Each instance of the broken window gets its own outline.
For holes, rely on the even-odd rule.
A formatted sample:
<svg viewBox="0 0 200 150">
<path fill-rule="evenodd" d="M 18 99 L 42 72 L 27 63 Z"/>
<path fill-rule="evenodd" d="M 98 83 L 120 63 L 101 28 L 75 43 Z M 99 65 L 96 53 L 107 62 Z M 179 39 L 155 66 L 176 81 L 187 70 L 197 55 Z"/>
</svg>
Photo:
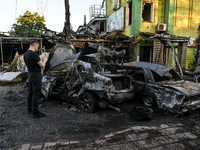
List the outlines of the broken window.
<svg viewBox="0 0 200 150">
<path fill-rule="evenodd" d="M 127 5 L 127 26 L 131 25 L 132 19 L 132 0 L 128 2 Z"/>
<path fill-rule="evenodd" d="M 105 31 L 105 22 L 100 22 L 100 33 L 106 32 Z"/>
<path fill-rule="evenodd" d="M 148 2 L 144 2 L 146 3 L 143 3 L 143 8 L 142 17 L 143 21 L 147 21 L 152 22 L 152 18 L 153 14 L 152 16 L 153 12 L 153 8 L 152 10 L 153 6 L 153 3 Z"/>
</svg>

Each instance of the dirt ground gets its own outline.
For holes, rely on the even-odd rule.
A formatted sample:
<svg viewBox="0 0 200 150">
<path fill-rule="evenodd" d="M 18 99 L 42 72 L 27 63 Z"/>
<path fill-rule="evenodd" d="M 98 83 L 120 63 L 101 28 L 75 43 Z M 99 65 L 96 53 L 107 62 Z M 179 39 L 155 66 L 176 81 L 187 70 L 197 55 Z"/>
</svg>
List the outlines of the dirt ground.
<svg viewBox="0 0 200 150">
<path fill-rule="evenodd" d="M 112 109 L 108 109 L 104 110 L 102 109 L 97 112 L 92 114 L 79 111 L 75 104 L 70 104 L 64 101 L 56 100 L 49 100 L 41 99 L 39 102 L 39 107 L 40 111 L 46 113 L 46 117 L 42 118 L 32 118 L 30 114 L 27 114 L 26 104 L 27 98 L 27 86 L 24 84 L 20 84 L 18 85 L 12 85 L 0 86 L 0 94 L 1 92 L 0 101 L 0 148 L 9 148 L 17 145 L 29 143 L 38 143 L 42 142 L 55 141 L 60 139 L 79 140 L 98 138 L 106 134 L 117 131 L 125 129 L 129 127 L 151 125 L 155 126 L 166 123 L 177 123 L 175 122 L 185 123 L 193 125 L 199 124 L 200 119 L 199 110 L 195 111 L 193 115 L 185 115 L 177 116 L 173 114 L 162 111 L 158 109 L 154 109 L 154 119 L 150 121 L 137 121 L 132 118 L 129 113 L 130 109 L 138 104 L 137 102 L 131 101 L 121 104 L 115 105 L 122 110 L 122 113 L 116 112 L 118 111 Z"/>
</svg>

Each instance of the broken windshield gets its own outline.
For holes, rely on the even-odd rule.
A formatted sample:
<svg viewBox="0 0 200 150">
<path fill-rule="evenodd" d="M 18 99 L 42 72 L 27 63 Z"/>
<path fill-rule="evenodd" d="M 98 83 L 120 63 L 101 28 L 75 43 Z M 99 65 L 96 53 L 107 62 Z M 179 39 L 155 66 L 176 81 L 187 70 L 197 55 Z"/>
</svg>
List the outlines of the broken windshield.
<svg viewBox="0 0 200 150">
<path fill-rule="evenodd" d="M 156 71 L 151 70 L 153 77 L 155 81 L 155 82 L 159 82 L 169 80 L 174 80 L 172 81 L 177 80 L 181 80 L 181 78 L 173 69 L 167 72 L 162 76 L 161 76 L 155 72 Z"/>
</svg>

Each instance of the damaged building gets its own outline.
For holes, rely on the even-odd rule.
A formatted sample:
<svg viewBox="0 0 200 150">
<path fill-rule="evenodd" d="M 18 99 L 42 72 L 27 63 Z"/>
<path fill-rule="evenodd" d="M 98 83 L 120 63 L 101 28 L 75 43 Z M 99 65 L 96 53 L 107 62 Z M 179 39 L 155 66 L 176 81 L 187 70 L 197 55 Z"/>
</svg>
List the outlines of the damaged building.
<svg viewBox="0 0 200 150">
<path fill-rule="evenodd" d="M 124 34 L 128 36 L 133 36 L 136 41 L 141 41 L 133 44 L 137 62 L 138 61 L 142 61 L 170 66 L 173 67 L 176 65 L 174 61 L 175 57 L 174 54 L 178 56 L 177 58 L 183 71 L 190 71 L 194 68 L 195 64 L 195 59 L 193 55 L 193 52 L 196 46 L 195 41 L 198 36 L 197 31 L 199 24 L 199 8 L 200 2 L 191 0 L 186 1 L 182 0 L 171 1 L 167 0 L 140 0 L 136 1 L 130 0 L 115 0 L 111 1 L 107 0 L 103 0 L 103 4 L 107 5 L 106 6 L 107 16 L 107 32 L 112 31 L 119 31 Z M 163 43 L 159 40 L 146 40 L 142 41 L 142 39 L 147 39 L 156 36 L 166 36 L 170 37 L 172 46 L 174 47 L 176 54 L 174 52 L 170 46 Z"/>
<path fill-rule="evenodd" d="M 76 53 L 76 52 L 72 45 L 71 45 L 67 42 L 66 41 L 61 39 L 59 40 L 60 37 L 55 32 L 48 30 L 47 30 L 44 36 L 44 37 L 37 38 L 31 37 L 19 37 L 9 36 L 9 33 L 2 33 L 0 37 L 0 46 L 1 44 L 0 51 L 1 49 L 0 54 L 1 56 L 0 61 L 1 69 L 0 80 L 0 84 L 15 83 L 20 82 L 27 79 L 27 70 L 24 62 L 23 55 L 28 49 L 29 48 L 29 44 L 31 40 L 38 40 L 40 43 L 40 45 L 38 53 L 41 59 L 45 56 L 49 54 L 49 58 L 46 67 L 43 71 L 47 70 L 56 65 L 68 57 Z"/>
<path fill-rule="evenodd" d="M 106 10 L 105 8 L 101 8 L 101 5 L 94 4 L 96 5 L 92 5 L 89 9 L 90 13 L 90 22 L 86 24 L 86 15 L 84 15 L 84 24 L 81 26 L 79 26 L 76 32 L 77 34 L 81 34 L 81 35 L 85 34 L 90 35 L 97 35 L 102 34 L 106 32 Z"/>
</svg>

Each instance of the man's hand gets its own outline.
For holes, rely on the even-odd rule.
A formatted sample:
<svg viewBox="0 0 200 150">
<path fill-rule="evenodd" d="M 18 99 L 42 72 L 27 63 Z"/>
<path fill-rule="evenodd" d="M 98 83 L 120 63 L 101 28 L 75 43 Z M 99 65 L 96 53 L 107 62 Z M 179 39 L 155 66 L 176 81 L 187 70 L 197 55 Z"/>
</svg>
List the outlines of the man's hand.
<svg viewBox="0 0 200 150">
<path fill-rule="evenodd" d="M 42 68 L 44 68 L 48 59 L 48 57 L 46 56 L 38 62 L 39 66 Z"/>
<path fill-rule="evenodd" d="M 46 55 L 42 60 L 42 62 L 46 63 L 48 59 L 48 57 Z"/>
</svg>

